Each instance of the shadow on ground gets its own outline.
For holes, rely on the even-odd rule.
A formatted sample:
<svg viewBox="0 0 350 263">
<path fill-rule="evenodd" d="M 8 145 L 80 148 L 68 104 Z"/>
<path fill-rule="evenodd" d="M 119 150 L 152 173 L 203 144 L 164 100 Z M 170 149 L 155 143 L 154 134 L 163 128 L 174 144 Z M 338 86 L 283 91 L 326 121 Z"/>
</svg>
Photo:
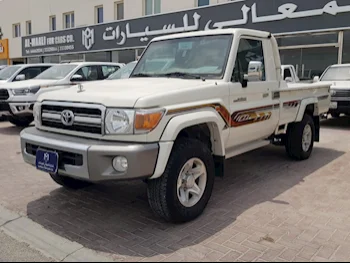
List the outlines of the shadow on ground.
<svg viewBox="0 0 350 263">
<path fill-rule="evenodd" d="M 324 128 L 332 128 L 348 130 L 350 129 L 350 117 L 344 116 L 342 116 L 338 118 L 330 118 L 321 121 L 321 129 Z"/>
<path fill-rule="evenodd" d="M 146 184 L 139 182 L 123 182 L 110 184 L 98 185 L 79 191 L 69 191 L 62 188 L 52 191 L 49 195 L 28 204 L 28 217 L 53 232 L 95 250 L 115 254 L 116 257 L 131 256 L 150 257 L 160 254 L 169 254 L 184 248 L 198 244 L 221 232 L 233 234 L 231 227 L 242 213 L 259 204 L 270 202 L 275 206 L 282 206 L 282 210 L 289 207 L 289 202 L 278 200 L 279 195 L 299 184 L 303 183 L 305 177 L 336 159 L 345 153 L 323 148 L 315 148 L 311 159 L 303 162 L 295 162 L 288 159 L 284 153 L 284 149 L 271 146 L 235 158 L 227 162 L 225 179 L 217 178 L 212 198 L 204 214 L 195 221 L 182 225 L 175 225 L 164 223 L 152 214 L 147 203 Z M 259 220 L 257 212 L 254 216 Z"/>
</svg>

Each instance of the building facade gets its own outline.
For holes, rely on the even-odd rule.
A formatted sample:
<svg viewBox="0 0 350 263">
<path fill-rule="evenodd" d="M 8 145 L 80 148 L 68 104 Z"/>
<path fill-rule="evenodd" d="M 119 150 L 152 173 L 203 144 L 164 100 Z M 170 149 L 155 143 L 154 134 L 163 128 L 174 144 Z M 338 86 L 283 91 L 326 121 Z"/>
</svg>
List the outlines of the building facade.
<svg viewBox="0 0 350 263">
<path fill-rule="evenodd" d="M 110 61 L 126 63 L 135 60 L 142 52 L 152 38 L 162 35 L 200 30 L 210 30 L 218 28 L 240 27 L 271 31 L 278 38 L 282 63 L 294 65 L 301 79 L 309 79 L 316 75 L 320 75 L 327 66 L 338 63 L 350 63 L 350 4 L 348 0 L 235 0 L 231 1 L 223 0 L 91 0 L 1 0 L 0 5 L 0 25 L 3 39 L 8 39 L 8 60 L 11 64 L 24 63 L 76 61 Z"/>
</svg>

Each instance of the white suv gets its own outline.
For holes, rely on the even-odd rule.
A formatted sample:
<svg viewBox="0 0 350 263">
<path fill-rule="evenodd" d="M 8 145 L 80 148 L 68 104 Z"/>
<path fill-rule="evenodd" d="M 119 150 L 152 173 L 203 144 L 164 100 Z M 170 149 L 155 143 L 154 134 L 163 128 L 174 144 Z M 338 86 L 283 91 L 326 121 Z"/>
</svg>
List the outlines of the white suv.
<svg viewBox="0 0 350 263">
<path fill-rule="evenodd" d="M 0 84 L 4 84 L 4 83 L 20 81 L 32 79 L 33 78 L 40 74 L 55 64 L 45 63 L 41 63 L 43 64 L 25 64 L 8 66 L 1 69 L 0 76 Z"/>
<path fill-rule="evenodd" d="M 30 80 L 6 84 L 0 86 L 0 113 L 7 116 L 9 121 L 14 125 L 24 127 L 28 126 L 34 119 L 32 111 L 38 96 L 44 93 L 59 89 L 68 88 L 72 85 L 82 82 L 89 81 L 97 81 L 106 79 L 113 73 L 125 65 L 122 63 L 96 62 L 78 62 L 76 63 L 71 63 L 57 64 Z"/>
</svg>

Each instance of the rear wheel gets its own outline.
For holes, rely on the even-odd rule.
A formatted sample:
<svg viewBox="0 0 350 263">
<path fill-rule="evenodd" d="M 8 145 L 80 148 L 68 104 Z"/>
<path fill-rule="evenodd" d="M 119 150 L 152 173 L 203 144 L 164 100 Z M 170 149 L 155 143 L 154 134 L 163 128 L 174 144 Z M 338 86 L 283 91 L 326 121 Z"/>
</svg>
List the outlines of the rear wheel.
<svg viewBox="0 0 350 263">
<path fill-rule="evenodd" d="M 84 188 L 89 186 L 92 185 L 91 183 L 84 181 L 68 177 L 57 174 L 50 174 L 51 178 L 58 184 L 66 188 L 76 190 Z"/>
<path fill-rule="evenodd" d="M 27 127 L 34 121 L 34 117 L 32 116 L 21 117 L 15 116 L 10 116 L 8 119 L 9 122 L 14 125 L 20 127 Z"/>
<path fill-rule="evenodd" d="M 211 152 L 205 144 L 195 139 L 181 138 L 175 144 L 164 173 L 160 178 L 148 181 L 148 199 L 152 210 L 158 215 L 167 221 L 178 223 L 191 221 L 201 215 L 207 205 L 212 193 L 215 176 L 215 170 L 214 161 Z"/>
<path fill-rule="evenodd" d="M 304 160 L 309 158 L 312 152 L 314 143 L 315 133 L 315 127 L 313 119 L 309 114 L 305 114 L 301 122 L 291 124 L 291 125 L 288 129 L 287 134 L 286 145 L 285 145 L 287 153 L 292 159 L 299 160 Z"/>
</svg>

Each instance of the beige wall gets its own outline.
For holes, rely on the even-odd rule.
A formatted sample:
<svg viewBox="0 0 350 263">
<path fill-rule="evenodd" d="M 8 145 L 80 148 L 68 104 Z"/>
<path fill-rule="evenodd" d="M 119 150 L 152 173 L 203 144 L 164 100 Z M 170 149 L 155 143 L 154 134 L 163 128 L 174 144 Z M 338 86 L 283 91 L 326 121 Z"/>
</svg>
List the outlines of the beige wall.
<svg viewBox="0 0 350 263">
<path fill-rule="evenodd" d="M 49 17 L 55 14 L 57 22 L 57 30 L 63 29 L 63 14 L 71 11 L 75 12 L 75 27 L 95 24 L 95 6 L 104 5 L 104 22 L 109 22 L 114 20 L 114 3 L 119 0 L 4 0 L 0 1 L 0 26 L 4 35 L 3 38 L 8 38 L 9 42 L 10 58 L 17 58 L 21 57 L 21 38 L 13 38 L 13 24 L 21 23 L 21 36 L 26 36 L 26 21 L 32 21 L 32 34 L 44 33 L 49 31 Z M 161 7 L 162 13 L 194 8 L 196 5 L 196 0 L 162 0 Z M 124 13 L 125 19 L 142 17 L 143 13 L 143 0 L 124 0 Z M 226 2 L 229 0 L 210 0 L 210 4 L 214 4 Z"/>
</svg>

